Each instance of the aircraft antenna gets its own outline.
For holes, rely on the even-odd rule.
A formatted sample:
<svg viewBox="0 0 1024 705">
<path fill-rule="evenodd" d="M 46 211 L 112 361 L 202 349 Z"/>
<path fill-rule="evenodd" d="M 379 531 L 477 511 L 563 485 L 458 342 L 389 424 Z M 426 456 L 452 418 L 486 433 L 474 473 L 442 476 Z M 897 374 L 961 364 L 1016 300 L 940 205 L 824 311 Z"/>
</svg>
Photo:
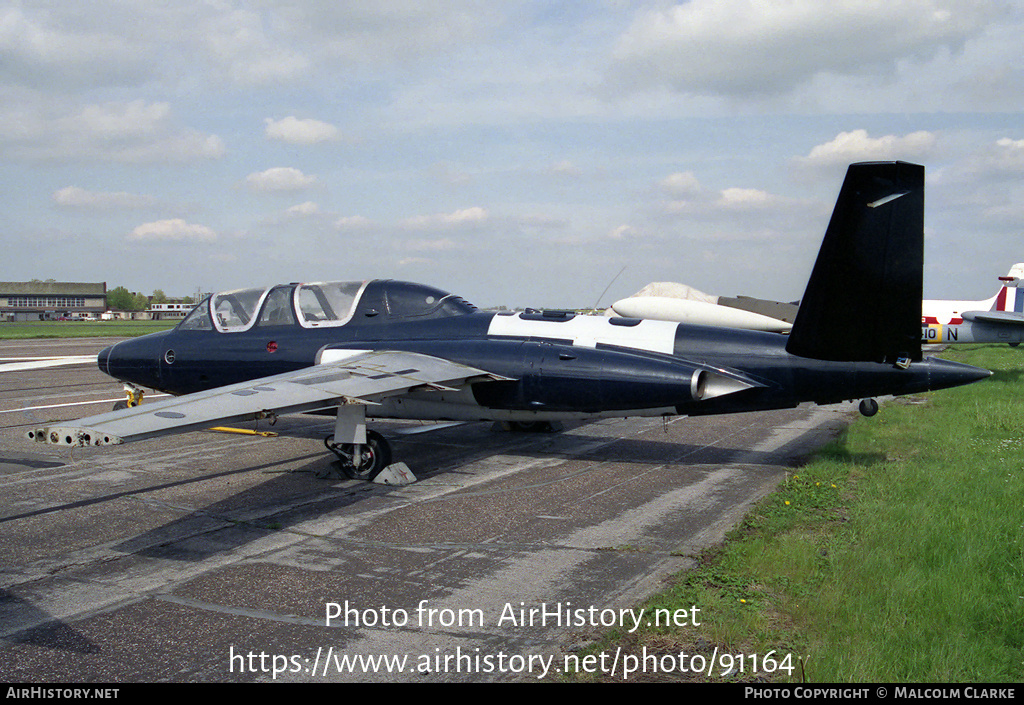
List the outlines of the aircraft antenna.
<svg viewBox="0 0 1024 705">
<path fill-rule="evenodd" d="M 601 293 L 595 303 L 594 310 L 597 310 L 601 299 L 610 288 L 620 275 L 624 272 L 628 265 L 624 265 L 615 276 L 609 283 Z"/>
</svg>

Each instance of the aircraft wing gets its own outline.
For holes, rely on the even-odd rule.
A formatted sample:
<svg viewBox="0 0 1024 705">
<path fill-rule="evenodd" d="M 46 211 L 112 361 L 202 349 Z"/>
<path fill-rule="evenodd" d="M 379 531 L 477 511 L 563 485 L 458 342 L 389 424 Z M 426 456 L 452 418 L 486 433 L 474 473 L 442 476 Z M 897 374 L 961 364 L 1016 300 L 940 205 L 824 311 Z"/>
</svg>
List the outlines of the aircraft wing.
<svg viewBox="0 0 1024 705">
<path fill-rule="evenodd" d="M 1018 312 L 1004 311 L 965 311 L 960 315 L 964 320 L 1011 325 L 1024 325 L 1024 314 Z"/>
<path fill-rule="evenodd" d="M 451 390 L 475 378 L 500 380 L 508 378 L 440 358 L 416 353 L 392 351 L 353 351 L 353 355 L 341 360 L 307 367 L 295 371 L 163 400 L 65 423 L 59 423 L 29 431 L 29 437 L 41 443 L 77 446 L 96 446 L 122 443 L 229 423 L 318 410 L 346 404 L 375 404 L 379 399 L 417 389 Z"/>
</svg>

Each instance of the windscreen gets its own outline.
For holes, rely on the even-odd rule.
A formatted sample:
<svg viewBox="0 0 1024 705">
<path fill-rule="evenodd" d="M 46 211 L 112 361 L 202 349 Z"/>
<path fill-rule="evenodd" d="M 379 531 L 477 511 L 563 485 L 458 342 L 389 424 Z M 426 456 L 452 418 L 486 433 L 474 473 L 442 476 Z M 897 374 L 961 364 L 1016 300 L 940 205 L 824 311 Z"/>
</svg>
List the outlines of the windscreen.
<svg viewBox="0 0 1024 705">
<path fill-rule="evenodd" d="M 193 310 L 178 326 L 178 330 L 183 330 L 204 331 L 213 329 L 212 322 L 209 313 L 210 296 L 200 302 Z"/>
<path fill-rule="evenodd" d="M 242 289 L 214 294 L 211 300 L 211 309 L 215 326 L 220 332 L 237 332 L 248 330 L 254 323 L 255 315 L 267 293 L 267 287 L 262 288 Z"/>
</svg>

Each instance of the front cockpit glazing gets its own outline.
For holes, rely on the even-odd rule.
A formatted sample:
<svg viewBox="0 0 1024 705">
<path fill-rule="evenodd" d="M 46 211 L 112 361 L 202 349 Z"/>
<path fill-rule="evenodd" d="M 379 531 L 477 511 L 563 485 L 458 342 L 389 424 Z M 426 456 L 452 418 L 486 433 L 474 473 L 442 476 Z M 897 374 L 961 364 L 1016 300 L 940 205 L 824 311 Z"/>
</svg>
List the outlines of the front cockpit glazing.
<svg viewBox="0 0 1024 705">
<path fill-rule="evenodd" d="M 260 309 L 269 292 L 268 288 L 251 288 L 218 293 L 211 297 L 210 307 L 215 327 L 221 332 L 242 332 L 252 327 L 256 321 L 256 314 Z"/>
</svg>

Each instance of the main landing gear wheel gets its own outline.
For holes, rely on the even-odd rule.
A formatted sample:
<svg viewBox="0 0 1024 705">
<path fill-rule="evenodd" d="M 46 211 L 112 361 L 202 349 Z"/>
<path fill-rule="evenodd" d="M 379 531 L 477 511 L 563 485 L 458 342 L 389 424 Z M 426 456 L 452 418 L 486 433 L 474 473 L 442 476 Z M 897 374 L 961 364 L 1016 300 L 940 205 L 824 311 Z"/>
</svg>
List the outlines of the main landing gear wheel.
<svg viewBox="0 0 1024 705">
<path fill-rule="evenodd" d="M 390 446 L 386 439 L 378 432 L 366 430 L 366 443 L 359 445 L 360 450 L 358 466 L 354 461 L 355 444 L 337 444 L 333 442 L 334 435 L 325 438 L 324 443 L 328 450 L 335 454 L 342 469 L 349 478 L 371 481 L 386 467 L 391 464 L 391 453 Z"/>
<path fill-rule="evenodd" d="M 866 417 L 872 417 L 878 412 L 879 406 L 876 400 L 871 398 L 869 398 L 861 401 L 859 405 L 859 410 L 862 415 Z"/>
</svg>

